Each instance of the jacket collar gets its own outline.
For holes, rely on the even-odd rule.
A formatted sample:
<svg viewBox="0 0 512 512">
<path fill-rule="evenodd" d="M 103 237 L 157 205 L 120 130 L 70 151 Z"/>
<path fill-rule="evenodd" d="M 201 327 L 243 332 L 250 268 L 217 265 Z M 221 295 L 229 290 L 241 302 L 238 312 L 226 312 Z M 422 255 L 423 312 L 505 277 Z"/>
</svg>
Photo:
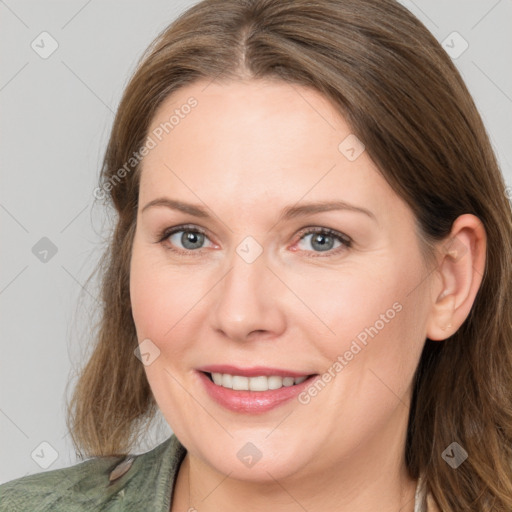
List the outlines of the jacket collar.
<svg viewBox="0 0 512 512">
<path fill-rule="evenodd" d="M 414 512 L 440 512 L 440 511 L 435 502 L 431 493 L 426 493 L 426 488 L 425 481 L 423 473 L 418 480 L 415 496 L 415 505 Z"/>
</svg>

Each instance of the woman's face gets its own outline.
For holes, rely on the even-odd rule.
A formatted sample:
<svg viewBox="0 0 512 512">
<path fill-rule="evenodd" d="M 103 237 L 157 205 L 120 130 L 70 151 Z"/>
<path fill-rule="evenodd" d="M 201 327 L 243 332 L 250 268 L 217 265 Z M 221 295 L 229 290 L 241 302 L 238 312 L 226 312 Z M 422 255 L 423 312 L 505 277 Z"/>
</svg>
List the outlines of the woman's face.
<svg viewBox="0 0 512 512">
<path fill-rule="evenodd" d="M 148 379 L 158 405 L 173 431 L 193 456 L 214 470 L 248 480 L 264 480 L 317 472 L 337 464 L 351 473 L 370 464 L 377 468 L 403 455 L 412 380 L 425 339 L 431 303 L 430 279 L 422 261 L 411 209 L 392 191 L 346 123 L 320 94 L 304 87 L 269 81 L 210 83 L 202 81 L 178 90 L 161 105 L 150 126 L 151 148 L 143 160 L 137 220 L 131 263 L 130 289 L 134 320 Z M 207 391 L 220 388 L 197 370 L 212 365 L 234 365 L 218 373 L 241 375 L 253 367 L 266 367 L 272 375 L 288 372 L 318 376 L 293 388 L 259 392 L 259 401 L 246 396 L 256 392 L 223 389 L 221 394 Z M 280 386 L 280 379 L 232 379 L 224 375 L 224 383 L 243 387 L 247 383 Z M 150 202 L 163 198 L 191 206 L 189 212 L 161 204 L 146 207 Z M 305 208 L 310 204 L 343 202 L 352 207 L 339 209 Z M 176 227 L 178 231 L 159 243 L 163 231 Z M 335 234 L 313 232 L 331 228 Z"/>
</svg>

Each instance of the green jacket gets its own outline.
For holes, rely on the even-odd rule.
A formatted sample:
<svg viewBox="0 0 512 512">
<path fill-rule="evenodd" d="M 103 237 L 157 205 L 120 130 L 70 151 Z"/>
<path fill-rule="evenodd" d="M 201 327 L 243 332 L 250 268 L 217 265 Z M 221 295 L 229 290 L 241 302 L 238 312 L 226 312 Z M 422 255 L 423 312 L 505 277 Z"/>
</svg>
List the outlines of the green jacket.
<svg viewBox="0 0 512 512">
<path fill-rule="evenodd" d="M 169 512 L 173 488 L 180 464 L 186 454 L 186 450 L 173 433 L 171 437 L 147 453 L 122 457 L 96 457 L 67 468 L 63 468 L 25 476 L 0 485 L 0 512 L 77 512 L 88 511 L 115 512 L 121 511 L 128 512 Z"/>
</svg>

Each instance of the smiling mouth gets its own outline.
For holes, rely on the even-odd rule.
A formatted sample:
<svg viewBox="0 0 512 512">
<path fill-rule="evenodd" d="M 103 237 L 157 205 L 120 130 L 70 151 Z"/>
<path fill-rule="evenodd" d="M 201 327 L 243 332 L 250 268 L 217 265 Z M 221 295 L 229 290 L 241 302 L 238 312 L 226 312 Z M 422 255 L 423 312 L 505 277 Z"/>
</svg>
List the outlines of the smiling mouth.
<svg viewBox="0 0 512 512">
<path fill-rule="evenodd" d="M 227 389 L 231 389 L 235 391 L 270 391 L 280 389 L 283 387 L 291 387 L 299 384 L 319 374 L 315 374 L 298 377 L 266 376 L 259 376 L 251 377 L 213 372 L 213 373 L 201 371 L 205 374 L 209 380 L 218 386 Z"/>
</svg>

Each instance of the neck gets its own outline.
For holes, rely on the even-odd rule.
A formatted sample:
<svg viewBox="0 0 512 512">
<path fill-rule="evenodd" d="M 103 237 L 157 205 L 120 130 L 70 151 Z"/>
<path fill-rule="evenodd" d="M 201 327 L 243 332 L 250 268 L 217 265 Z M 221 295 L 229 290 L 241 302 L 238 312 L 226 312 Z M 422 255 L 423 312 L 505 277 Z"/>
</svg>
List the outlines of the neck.
<svg viewBox="0 0 512 512">
<path fill-rule="evenodd" d="M 187 455 L 182 464 L 184 476 L 181 489 L 177 484 L 171 512 L 212 512 L 220 510 L 231 512 L 242 510 L 253 512 L 276 510 L 283 512 L 296 512 L 301 509 L 310 512 L 318 512 L 328 510 L 340 512 L 366 512 L 376 510 L 383 512 L 414 512 L 414 500 L 417 481 L 412 479 L 407 475 L 396 475 L 381 473 L 378 478 L 363 485 L 354 485 L 328 477 L 314 482 L 302 481 L 291 488 L 289 480 L 285 482 L 274 480 L 266 484 L 253 484 L 225 476 L 207 486 L 205 481 L 198 478 L 196 471 L 190 468 L 191 463 Z"/>
<path fill-rule="evenodd" d="M 383 438 L 366 443 L 351 456 L 341 460 L 330 460 L 321 471 L 307 472 L 308 467 L 278 481 L 269 474 L 269 480 L 257 482 L 237 479 L 234 472 L 225 475 L 188 452 L 180 467 L 173 495 L 171 512 L 212 512 L 220 510 L 231 512 L 242 510 L 253 512 L 276 510 L 283 512 L 296 512 L 301 509 L 311 512 L 330 510 L 338 512 L 365 512 L 377 510 L 381 512 L 413 512 L 417 481 L 409 477 L 403 458 L 393 454 L 402 454 L 405 438 L 405 430 L 397 437 L 395 429 L 394 437 L 383 442 Z"/>
</svg>

